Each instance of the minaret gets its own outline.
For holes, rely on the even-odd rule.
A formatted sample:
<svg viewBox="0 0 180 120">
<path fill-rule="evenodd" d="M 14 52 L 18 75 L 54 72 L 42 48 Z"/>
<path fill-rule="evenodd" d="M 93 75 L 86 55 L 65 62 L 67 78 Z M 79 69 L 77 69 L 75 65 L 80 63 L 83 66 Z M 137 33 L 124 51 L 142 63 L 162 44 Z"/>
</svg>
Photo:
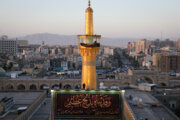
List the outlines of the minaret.
<svg viewBox="0 0 180 120">
<path fill-rule="evenodd" d="M 96 70 L 96 57 L 99 51 L 100 43 L 99 39 L 101 38 L 101 35 L 94 35 L 93 30 L 93 9 L 91 7 L 90 0 L 89 1 L 88 8 L 86 9 L 86 13 L 85 30 L 85 35 L 78 35 L 79 42 L 78 44 L 80 53 L 82 57 L 82 73 L 81 88 L 84 89 L 88 89 L 86 88 L 93 89 L 97 89 L 97 85 Z"/>
</svg>

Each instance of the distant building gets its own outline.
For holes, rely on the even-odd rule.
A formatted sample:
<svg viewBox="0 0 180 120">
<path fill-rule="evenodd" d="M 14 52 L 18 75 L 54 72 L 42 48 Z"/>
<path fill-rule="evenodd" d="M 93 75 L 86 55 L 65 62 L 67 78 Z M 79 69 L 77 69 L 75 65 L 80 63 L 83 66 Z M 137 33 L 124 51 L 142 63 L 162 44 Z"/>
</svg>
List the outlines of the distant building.
<svg viewBox="0 0 180 120">
<path fill-rule="evenodd" d="M 70 45 L 65 48 L 65 53 L 66 55 L 73 54 L 73 49 L 72 45 Z"/>
<path fill-rule="evenodd" d="M 58 54 L 58 48 L 54 48 L 52 49 L 51 50 L 51 54 Z"/>
<path fill-rule="evenodd" d="M 50 59 L 50 67 L 61 67 L 61 60 L 62 62 L 61 58 L 53 58 L 55 59 Z"/>
<path fill-rule="evenodd" d="M 162 41 L 158 39 L 157 39 L 153 41 L 152 40 L 152 44 L 156 46 L 156 48 L 160 48 L 168 46 L 170 47 L 174 47 L 174 41 L 172 41 L 168 39 L 167 39 L 163 41 Z"/>
<path fill-rule="evenodd" d="M 73 53 L 74 55 L 78 55 L 79 53 L 78 47 L 74 47 L 73 49 Z"/>
<path fill-rule="evenodd" d="M 39 49 L 38 53 L 39 52 L 45 54 L 49 54 L 50 53 L 49 48 L 48 46 L 40 46 Z"/>
<path fill-rule="evenodd" d="M 107 55 L 114 55 L 114 48 L 108 47 L 104 47 L 104 54 Z"/>
<path fill-rule="evenodd" d="M 153 65 L 155 66 L 158 71 L 163 72 L 176 72 L 176 73 L 180 72 L 180 53 L 157 53 L 153 54 Z"/>
<path fill-rule="evenodd" d="M 130 55 L 134 55 L 133 56 L 138 54 L 142 52 L 143 53 L 148 54 L 148 51 L 151 44 L 151 41 L 144 39 L 142 40 L 141 40 L 133 42 L 129 42 L 127 48 Z"/>
<path fill-rule="evenodd" d="M 61 68 L 62 66 L 63 70 L 68 70 L 68 63 L 70 62 L 64 61 L 61 62 Z"/>
<path fill-rule="evenodd" d="M 133 42 L 129 42 L 127 47 L 129 55 L 133 55 L 135 51 L 135 43 Z"/>
<path fill-rule="evenodd" d="M 145 39 L 138 41 L 135 42 L 135 53 L 137 54 L 141 52 L 146 53 L 147 53 L 147 50 L 151 44 L 151 42 Z"/>
<path fill-rule="evenodd" d="M 17 41 L 15 40 L 9 40 L 7 36 L 2 36 L 0 39 L 0 54 L 5 54 L 16 55 L 17 51 Z"/>
<path fill-rule="evenodd" d="M 26 40 L 17 40 L 18 47 L 19 46 L 28 46 L 28 41 Z"/>
<path fill-rule="evenodd" d="M 22 68 L 22 72 L 25 73 L 32 74 L 34 69 L 32 68 Z"/>
<path fill-rule="evenodd" d="M 180 39 L 176 41 L 176 47 L 177 51 L 180 51 Z"/>
</svg>

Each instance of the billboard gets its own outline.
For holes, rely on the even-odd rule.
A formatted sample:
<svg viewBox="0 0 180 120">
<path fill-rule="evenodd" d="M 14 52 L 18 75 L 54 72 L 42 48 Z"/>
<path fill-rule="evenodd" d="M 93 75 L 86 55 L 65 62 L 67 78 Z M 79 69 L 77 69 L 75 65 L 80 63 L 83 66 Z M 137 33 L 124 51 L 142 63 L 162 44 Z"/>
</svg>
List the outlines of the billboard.
<svg viewBox="0 0 180 120">
<path fill-rule="evenodd" d="M 52 109 L 51 114 L 53 119 L 66 118 L 122 118 L 123 107 L 122 96 L 122 91 L 88 91 L 80 90 L 82 91 L 68 90 L 62 90 L 58 91 L 53 91 L 52 94 L 52 100 L 53 104 L 52 105 Z"/>
</svg>

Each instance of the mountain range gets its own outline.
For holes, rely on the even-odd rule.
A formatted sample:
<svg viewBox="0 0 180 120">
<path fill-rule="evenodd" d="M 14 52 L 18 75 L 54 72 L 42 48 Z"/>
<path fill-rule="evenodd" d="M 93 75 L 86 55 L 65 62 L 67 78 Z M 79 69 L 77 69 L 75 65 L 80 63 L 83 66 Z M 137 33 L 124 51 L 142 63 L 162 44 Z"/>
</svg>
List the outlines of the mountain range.
<svg viewBox="0 0 180 120">
<path fill-rule="evenodd" d="M 17 38 L 20 40 L 28 40 L 28 43 L 31 44 L 42 44 L 43 40 L 45 43 L 45 44 L 50 45 L 76 45 L 78 44 L 78 40 L 76 35 L 63 35 L 47 33 L 38 33 L 36 34 L 32 34 L 20 37 Z M 128 42 L 136 40 L 137 40 L 139 39 L 129 38 L 112 38 L 102 37 L 100 41 L 102 45 L 104 45 L 120 47 L 126 46 Z"/>
</svg>

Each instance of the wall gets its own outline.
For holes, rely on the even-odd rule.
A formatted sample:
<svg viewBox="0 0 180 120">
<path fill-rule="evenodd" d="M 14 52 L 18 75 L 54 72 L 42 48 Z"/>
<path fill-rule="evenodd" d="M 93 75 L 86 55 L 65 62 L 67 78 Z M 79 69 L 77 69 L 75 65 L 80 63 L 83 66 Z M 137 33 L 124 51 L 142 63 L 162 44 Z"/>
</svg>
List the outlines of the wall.
<svg viewBox="0 0 180 120">
<path fill-rule="evenodd" d="M 126 101 L 125 99 L 124 101 L 124 116 L 126 120 L 136 120 L 135 116 L 134 116 L 132 111 L 127 102 Z"/>
<path fill-rule="evenodd" d="M 17 117 L 15 120 L 28 120 L 30 117 L 34 112 L 37 108 L 42 102 L 46 96 L 46 92 L 43 92 L 32 104 L 29 108 L 28 106 L 28 109 Z"/>
</svg>

